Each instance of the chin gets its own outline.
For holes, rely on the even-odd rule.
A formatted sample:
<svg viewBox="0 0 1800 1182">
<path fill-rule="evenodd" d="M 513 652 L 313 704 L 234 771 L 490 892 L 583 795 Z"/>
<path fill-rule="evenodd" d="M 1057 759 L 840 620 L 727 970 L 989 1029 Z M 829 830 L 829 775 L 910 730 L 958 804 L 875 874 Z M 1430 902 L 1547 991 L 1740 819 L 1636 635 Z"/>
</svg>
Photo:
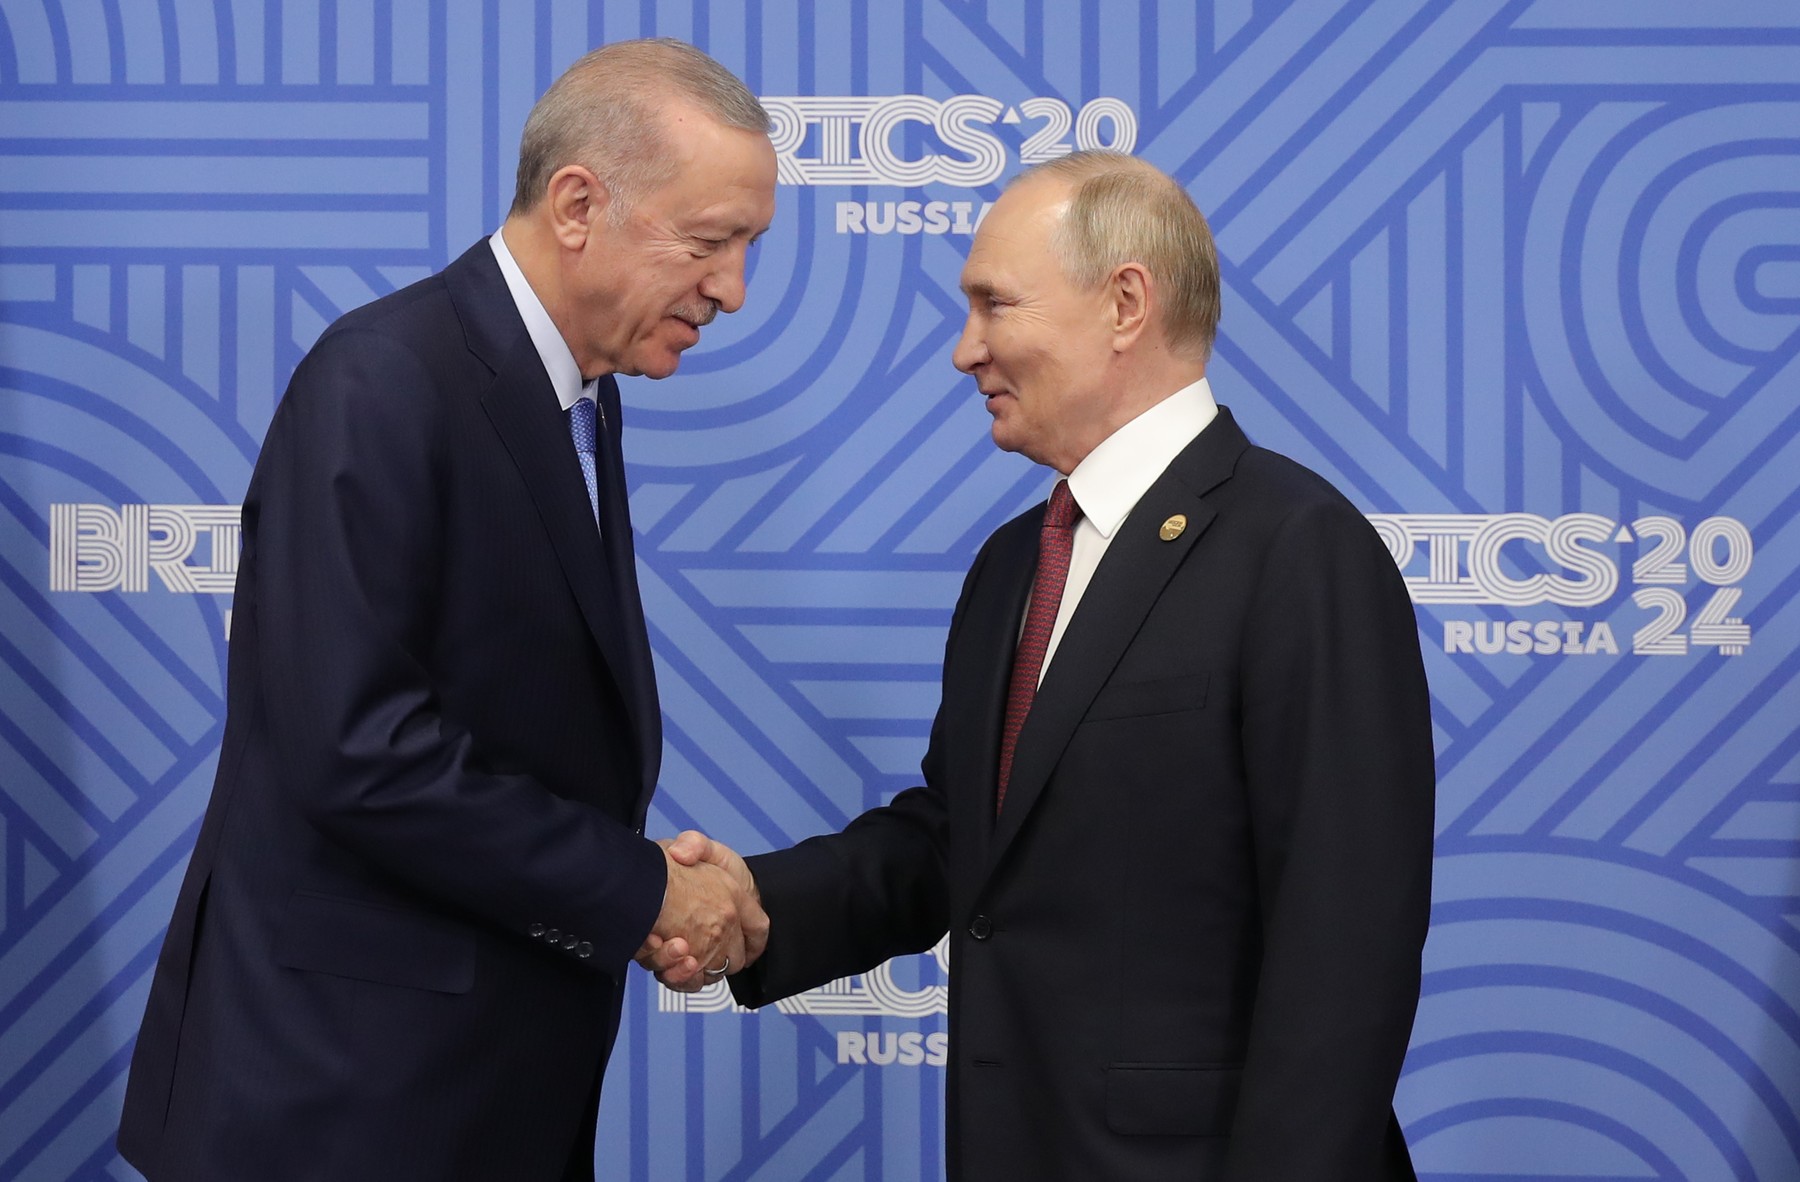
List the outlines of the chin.
<svg viewBox="0 0 1800 1182">
<path fill-rule="evenodd" d="M 654 380 L 659 380 L 672 375 L 677 371 L 680 360 L 679 353 L 664 359 L 660 359 L 642 364 L 636 368 L 635 373 L 639 376 L 644 376 Z"/>
</svg>

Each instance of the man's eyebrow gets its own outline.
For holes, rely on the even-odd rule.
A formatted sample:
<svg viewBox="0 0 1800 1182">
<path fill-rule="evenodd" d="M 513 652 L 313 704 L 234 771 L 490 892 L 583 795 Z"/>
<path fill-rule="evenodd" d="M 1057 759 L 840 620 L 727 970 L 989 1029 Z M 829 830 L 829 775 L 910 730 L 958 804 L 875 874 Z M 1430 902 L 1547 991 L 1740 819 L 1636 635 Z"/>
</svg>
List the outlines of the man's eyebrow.
<svg viewBox="0 0 1800 1182">
<path fill-rule="evenodd" d="M 991 282 L 984 280 L 977 280 L 970 282 L 964 282 L 959 285 L 966 296 L 973 297 L 991 297 L 996 294 L 996 290 Z"/>
<path fill-rule="evenodd" d="M 687 231 L 692 237 L 727 238 L 745 235 L 759 236 L 766 231 L 767 226 L 760 230 L 756 229 L 753 224 L 733 219 L 727 216 L 698 216 L 688 224 Z"/>
</svg>

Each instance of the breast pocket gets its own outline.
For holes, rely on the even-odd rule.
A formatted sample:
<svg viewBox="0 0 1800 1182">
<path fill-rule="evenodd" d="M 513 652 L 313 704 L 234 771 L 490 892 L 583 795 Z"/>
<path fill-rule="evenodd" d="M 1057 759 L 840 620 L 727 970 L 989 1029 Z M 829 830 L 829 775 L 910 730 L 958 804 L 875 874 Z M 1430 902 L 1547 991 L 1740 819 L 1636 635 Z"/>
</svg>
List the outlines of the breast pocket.
<svg viewBox="0 0 1800 1182">
<path fill-rule="evenodd" d="M 1208 674 L 1200 673 L 1114 683 L 1110 683 L 1097 694 L 1085 717 L 1087 721 L 1166 714 L 1203 708 L 1207 700 Z"/>
<path fill-rule="evenodd" d="M 278 928 L 275 950 L 281 966 L 377 983 L 452 994 L 465 993 L 473 986 L 475 967 L 474 935 L 439 917 L 344 897 L 297 889 Z"/>
</svg>

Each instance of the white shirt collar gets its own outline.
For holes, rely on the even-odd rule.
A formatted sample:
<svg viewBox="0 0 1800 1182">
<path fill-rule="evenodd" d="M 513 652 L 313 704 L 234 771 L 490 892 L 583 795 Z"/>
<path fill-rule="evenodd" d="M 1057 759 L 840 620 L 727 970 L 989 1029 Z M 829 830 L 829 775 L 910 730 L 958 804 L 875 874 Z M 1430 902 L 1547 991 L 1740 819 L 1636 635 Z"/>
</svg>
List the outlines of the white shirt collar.
<svg viewBox="0 0 1800 1182">
<path fill-rule="evenodd" d="M 1090 452 L 1068 477 L 1070 490 L 1084 517 L 1103 537 L 1110 539 L 1144 494 L 1174 459 L 1217 415 L 1217 406 L 1208 381 L 1204 377 L 1170 395 L 1118 429 Z"/>
<path fill-rule="evenodd" d="M 577 363 L 569 347 L 511 254 L 501 231 L 497 231 L 488 239 L 510 293 L 545 368 L 562 409 L 566 411 L 583 397 L 594 398 L 598 381 L 584 382 Z"/>
</svg>

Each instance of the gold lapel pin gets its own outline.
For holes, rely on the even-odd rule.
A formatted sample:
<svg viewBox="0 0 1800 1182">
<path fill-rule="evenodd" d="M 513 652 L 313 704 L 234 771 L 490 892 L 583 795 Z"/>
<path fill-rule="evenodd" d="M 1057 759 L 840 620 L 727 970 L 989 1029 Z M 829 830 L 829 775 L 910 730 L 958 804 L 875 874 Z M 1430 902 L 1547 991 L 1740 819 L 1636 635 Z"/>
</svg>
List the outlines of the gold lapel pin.
<svg viewBox="0 0 1800 1182">
<path fill-rule="evenodd" d="M 1175 540 L 1183 533 L 1187 525 L 1187 517 L 1182 514 L 1175 514 L 1166 519 L 1161 525 L 1159 533 L 1160 539 L 1166 542 Z"/>
</svg>

